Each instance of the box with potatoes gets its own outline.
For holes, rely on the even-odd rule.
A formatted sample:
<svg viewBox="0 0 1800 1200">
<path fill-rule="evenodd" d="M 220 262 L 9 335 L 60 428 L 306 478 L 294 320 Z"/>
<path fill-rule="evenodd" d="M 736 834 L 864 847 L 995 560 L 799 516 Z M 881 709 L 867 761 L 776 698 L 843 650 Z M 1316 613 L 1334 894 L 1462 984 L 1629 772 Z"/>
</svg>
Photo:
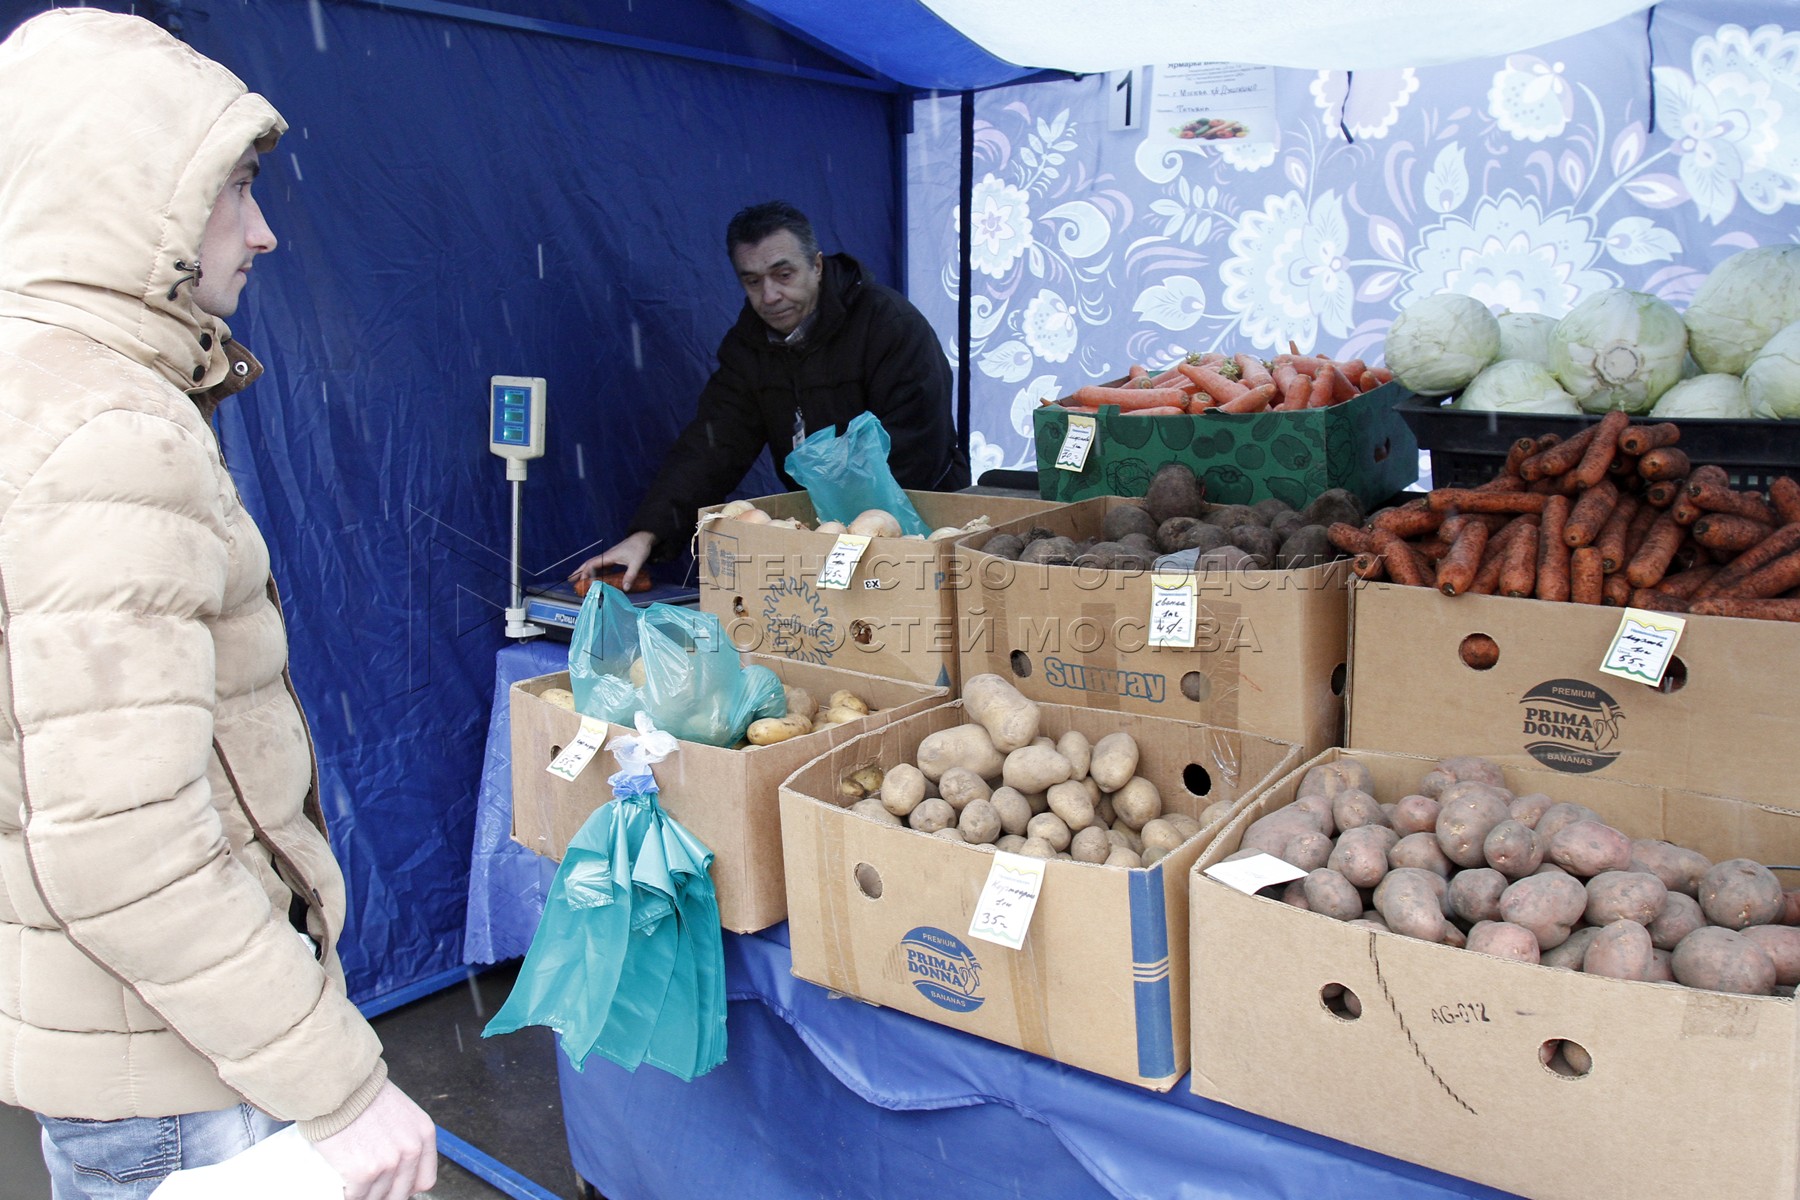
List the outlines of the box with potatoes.
<svg viewBox="0 0 1800 1200">
<path fill-rule="evenodd" d="M 1362 521 L 1362 506 L 1349 492 L 1327 492 L 1298 511 L 1275 499 L 1253 506 L 1208 504 L 1190 469 L 1174 463 L 1160 470 L 1146 498 L 1100 497 L 1032 515 L 960 539 L 955 553 L 959 636 L 965 673 L 999 673 L 1032 699 L 1203 721 L 1293 741 L 1310 755 L 1342 741 L 1349 574 L 1343 555 L 1325 537 L 1329 524 Z M 1167 644 L 1150 637 L 1153 610 L 1168 611 L 1152 569 L 1161 558 L 1169 576 L 1192 578 L 1189 637 Z"/>
<path fill-rule="evenodd" d="M 781 680 L 789 701 L 786 715 L 752 722 L 744 747 L 713 746 L 683 741 L 677 753 L 653 767 L 662 806 L 714 852 L 712 876 L 723 928 L 751 933 L 784 920 L 786 905 L 776 794 L 781 780 L 813 756 L 860 733 L 943 702 L 947 690 L 825 666 L 745 654 L 743 662 L 769 667 Z M 559 860 L 589 815 L 613 798 L 607 780 L 618 768 L 611 753 L 603 749 L 570 781 L 546 770 L 591 720 L 576 713 L 566 671 L 515 682 L 511 689 L 512 839 L 538 854 Z"/>
<path fill-rule="evenodd" d="M 1793 993 L 1800 976 L 1800 895 L 1776 874 L 1800 866 L 1800 810 L 1466 756 L 1444 757 L 1333 748 L 1241 807 L 1195 863 L 1190 900 L 1193 1090 L 1198 1094 L 1435 1169 L 1543 1200 L 1714 1194 L 1800 1196 L 1800 1029 Z M 1262 875 L 1232 887 L 1207 872 L 1282 866 L 1289 880 Z M 1245 1004 L 1244 980 L 1254 978 L 1257 1002 Z"/>
<path fill-rule="evenodd" d="M 1301 759 L 1292 743 L 1214 725 L 1032 702 L 997 675 L 967 679 L 963 699 L 903 718 L 832 748 L 786 780 L 780 798 L 793 972 L 827 988 L 1147 1088 L 1167 1090 L 1187 1064 L 1186 877 L 1211 831 Z M 1019 949 L 976 937 L 971 928 L 990 872 L 1019 861 L 1015 856 L 1045 860 L 1034 912 Z M 871 771 L 881 772 L 875 795 L 866 794 Z"/>
</svg>

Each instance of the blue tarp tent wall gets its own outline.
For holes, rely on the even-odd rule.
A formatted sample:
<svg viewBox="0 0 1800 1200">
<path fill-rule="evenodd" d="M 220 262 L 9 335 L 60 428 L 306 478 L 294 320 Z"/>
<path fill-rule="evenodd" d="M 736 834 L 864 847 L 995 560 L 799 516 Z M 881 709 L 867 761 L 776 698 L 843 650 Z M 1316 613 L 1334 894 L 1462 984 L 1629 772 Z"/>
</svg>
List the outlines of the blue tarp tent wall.
<svg viewBox="0 0 1800 1200">
<path fill-rule="evenodd" d="M 378 1007 L 460 969 L 474 800 L 508 583 L 509 496 L 501 462 L 485 450 L 487 379 L 497 373 L 547 378 L 549 449 L 525 485 L 524 565 L 539 580 L 556 579 L 620 531 L 664 449 L 690 413 L 718 341 L 743 299 L 723 253 L 723 226 L 739 206 L 775 196 L 792 200 L 815 220 L 824 249 L 855 253 L 877 279 L 897 285 L 903 260 L 900 143 L 909 106 L 893 87 L 720 0 L 510 5 L 511 13 L 439 5 L 217 1 L 135 9 L 181 26 L 183 38 L 269 97 L 292 124 L 256 189 L 281 248 L 259 262 L 233 332 L 266 363 L 267 377 L 220 412 L 221 443 L 248 506 L 268 536 L 289 622 L 294 675 L 317 737 L 325 809 L 353 902 L 345 956 L 354 997 Z M 0 0 L 0 34 L 46 6 Z M 766 464 L 745 483 L 746 495 L 776 490 Z"/>
</svg>

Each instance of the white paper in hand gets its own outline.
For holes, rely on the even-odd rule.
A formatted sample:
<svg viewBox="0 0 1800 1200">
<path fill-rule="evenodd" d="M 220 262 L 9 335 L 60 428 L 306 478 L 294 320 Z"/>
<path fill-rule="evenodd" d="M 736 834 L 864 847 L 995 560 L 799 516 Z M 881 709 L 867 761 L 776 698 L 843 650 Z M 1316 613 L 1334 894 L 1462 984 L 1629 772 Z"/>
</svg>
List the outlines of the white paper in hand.
<svg viewBox="0 0 1800 1200">
<path fill-rule="evenodd" d="M 212 1166 L 175 1171 L 151 1193 L 151 1200 L 243 1200 L 250 1196 L 262 1200 L 343 1200 L 345 1188 L 342 1178 L 292 1125 L 227 1160 Z"/>
</svg>

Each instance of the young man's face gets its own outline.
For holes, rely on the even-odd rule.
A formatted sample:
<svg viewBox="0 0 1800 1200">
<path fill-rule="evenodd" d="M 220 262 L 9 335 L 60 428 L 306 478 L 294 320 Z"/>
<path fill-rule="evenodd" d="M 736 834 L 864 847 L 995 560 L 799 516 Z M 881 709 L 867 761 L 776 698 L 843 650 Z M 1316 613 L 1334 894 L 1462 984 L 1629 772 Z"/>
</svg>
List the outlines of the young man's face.
<svg viewBox="0 0 1800 1200">
<path fill-rule="evenodd" d="M 810 262 L 805 259 L 798 237 L 788 230 L 781 230 L 758 243 L 738 246 L 731 253 L 732 262 L 752 308 L 763 321 L 778 333 L 785 335 L 797 328 L 816 309 L 822 274 L 822 254 L 815 254 Z"/>
<path fill-rule="evenodd" d="M 223 318 L 234 314 L 255 257 L 274 249 L 277 242 L 250 190 L 259 170 L 259 155 L 252 146 L 239 159 L 215 203 L 203 233 L 200 251 L 201 276 L 194 288 L 195 302 L 204 312 Z"/>
</svg>

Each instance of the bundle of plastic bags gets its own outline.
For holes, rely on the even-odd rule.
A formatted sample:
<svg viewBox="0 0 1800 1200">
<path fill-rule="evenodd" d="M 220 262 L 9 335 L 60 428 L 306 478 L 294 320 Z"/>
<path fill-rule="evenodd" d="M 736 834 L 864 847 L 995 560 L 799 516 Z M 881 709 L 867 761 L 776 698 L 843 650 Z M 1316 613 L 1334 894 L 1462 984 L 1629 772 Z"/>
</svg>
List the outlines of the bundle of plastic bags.
<svg viewBox="0 0 1800 1200">
<path fill-rule="evenodd" d="M 888 460 L 892 439 L 874 413 L 863 412 L 851 420 L 840 438 L 832 425 L 811 434 L 784 459 L 784 470 L 807 490 L 818 520 L 851 523 L 859 514 L 872 509 L 886 510 L 897 519 L 905 535 L 926 535 L 931 532 L 893 476 Z"/>
<path fill-rule="evenodd" d="M 598 583 L 588 591 L 570 639 L 569 674 L 577 712 L 616 724 L 633 726 L 639 714 L 647 715 L 655 727 L 685 741 L 724 746 L 740 741 L 752 720 L 785 714 L 786 702 L 780 679 L 768 667 L 742 664 L 716 615 L 661 603 L 637 608 L 618 589 Z"/>
<path fill-rule="evenodd" d="M 609 779 L 615 799 L 596 811 L 572 840 L 549 891 L 542 917 L 510 996 L 482 1033 L 488 1037 L 536 1024 L 554 1029 L 570 1062 L 579 1070 L 593 1052 L 631 1070 L 646 1062 L 688 1081 L 725 1061 L 726 1006 L 722 942 L 716 896 L 707 870 L 713 853 L 661 808 L 650 766 L 675 751 L 675 740 L 640 717 L 637 733 L 615 738 L 608 746 L 623 768 Z"/>
</svg>

